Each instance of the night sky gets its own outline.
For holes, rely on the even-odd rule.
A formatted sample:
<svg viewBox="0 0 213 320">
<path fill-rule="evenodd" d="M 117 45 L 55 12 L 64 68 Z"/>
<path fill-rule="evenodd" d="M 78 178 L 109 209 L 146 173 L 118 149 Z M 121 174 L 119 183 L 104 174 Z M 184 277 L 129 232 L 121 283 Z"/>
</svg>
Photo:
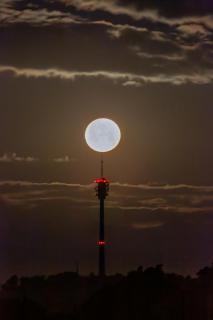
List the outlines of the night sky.
<svg viewBox="0 0 213 320">
<path fill-rule="evenodd" d="M 122 137 L 120 145 L 113 151 L 105 154 L 105 175 L 111 181 L 110 192 L 106 205 L 107 268 L 109 273 L 126 272 L 140 265 L 147 266 L 162 263 L 166 270 L 186 274 L 192 274 L 213 261 L 213 142 L 213 2 L 209 0 L 33 0 L 29 1 L 0 0 L 0 244 L 0 283 L 13 274 L 23 275 L 46 274 L 75 270 L 78 263 L 82 274 L 97 273 L 98 202 L 95 196 L 93 180 L 100 176 L 100 155 L 87 147 L 84 137 L 84 131 L 90 121 L 100 117 L 112 118 L 121 127 Z"/>
</svg>

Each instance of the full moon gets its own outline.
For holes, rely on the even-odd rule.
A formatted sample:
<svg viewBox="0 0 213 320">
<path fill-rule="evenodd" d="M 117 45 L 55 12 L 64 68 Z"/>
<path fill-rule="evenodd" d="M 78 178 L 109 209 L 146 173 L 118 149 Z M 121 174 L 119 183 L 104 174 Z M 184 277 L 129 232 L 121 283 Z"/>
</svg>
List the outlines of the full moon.
<svg viewBox="0 0 213 320">
<path fill-rule="evenodd" d="M 85 138 L 87 143 L 89 147 L 95 151 L 100 152 L 107 152 L 113 150 L 119 144 L 121 137 L 121 133 L 118 125 L 113 121 L 109 119 L 104 118 L 100 118 L 93 121 L 87 126 L 85 133 Z"/>
</svg>

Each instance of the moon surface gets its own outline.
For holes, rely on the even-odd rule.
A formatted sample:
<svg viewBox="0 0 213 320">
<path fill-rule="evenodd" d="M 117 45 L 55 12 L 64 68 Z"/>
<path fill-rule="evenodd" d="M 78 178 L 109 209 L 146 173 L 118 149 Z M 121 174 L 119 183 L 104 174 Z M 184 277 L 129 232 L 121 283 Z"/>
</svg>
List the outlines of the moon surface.
<svg viewBox="0 0 213 320">
<path fill-rule="evenodd" d="M 85 138 L 87 143 L 89 147 L 95 151 L 100 152 L 107 152 L 113 150 L 119 143 L 121 138 L 121 134 L 119 126 L 113 121 L 109 119 L 105 118 L 100 118 L 91 122 L 87 127 L 85 133 Z"/>
</svg>

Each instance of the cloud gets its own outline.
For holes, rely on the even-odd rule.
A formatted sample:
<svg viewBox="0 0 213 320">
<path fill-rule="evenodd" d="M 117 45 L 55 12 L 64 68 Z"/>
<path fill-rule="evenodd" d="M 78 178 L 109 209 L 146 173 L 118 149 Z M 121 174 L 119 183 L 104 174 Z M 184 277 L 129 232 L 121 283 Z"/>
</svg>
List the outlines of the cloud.
<svg viewBox="0 0 213 320">
<path fill-rule="evenodd" d="M 99 10 L 103 11 L 108 12 L 115 15 L 125 15 L 130 16 L 135 19 L 141 19 L 141 12 L 137 11 L 136 8 L 132 7 L 133 8 L 123 6 L 118 4 L 118 2 L 113 0 L 64 0 L 60 0 L 61 3 L 63 3 L 68 6 L 68 5 L 73 6 L 79 10 L 87 11 L 92 12 Z"/>
<path fill-rule="evenodd" d="M 191 190 L 207 192 L 213 192 L 213 186 L 201 186 L 197 185 L 179 184 L 175 185 L 167 184 L 135 184 L 125 183 L 115 182 L 111 184 L 116 187 L 126 188 L 130 188 L 144 190 L 158 190 L 156 191 L 165 190 Z"/>
<path fill-rule="evenodd" d="M 131 39 L 137 35 L 139 44 L 141 44 L 141 39 L 144 47 L 144 40 L 148 40 L 153 42 L 158 42 L 159 46 L 163 43 L 169 44 L 175 48 L 185 50 L 184 45 L 190 44 L 191 48 L 197 49 L 201 44 L 207 41 L 211 41 L 212 31 L 203 24 L 204 23 L 200 24 L 195 22 L 194 23 L 190 21 L 188 22 L 185 21 L 176 25 L 167 27 L 167 32 L 162 31 L 163 28 L 156 29 L 155 25 L 153 25 L 151 30 L 144 27 L 140 27 L 132 25 L 126 24 L 114 24 L 111 22 L 104 21 L 100 21 L 88 22 L 93 24 L 100 25 L 104 25 L 108 27 L 107 32 L 113 39 L 119 39 L 129 34 L 130 38 Z M 169 60 L 181 60 L 183 57 L 183 55 L 178 55 L 178 59 L 173 59 L 172 55 L 165 55 L 165 60 L 167 56 Z M 188 41 L 191 36 L 195 37 L 194 38 L 194 45 Z M 137 47 L 136 45 L 131 48 Z M 149 44 L 147 47 L 150 48 Z"/>
<path fill-rule="evenodd" d="M 125 87 L 134 87 L 138 88 L 142 86 L 142 83 L 136 81 L 130 80 L 123 83 L 124 88 Z"/>
<path fill-rule="evenodd" d="M 147 59 L 159 59 L 173 61 L 181 61 L 185 59 L 185 55 L 181 54 L 152 54 L 145 52 L 137 51 L 136 53 L 139 57 Z"/>
<path fill-rule="evenodd" d="M 150 222 L 134 223 L 131 225 L 132 228 L 137 230 L 152 229 L 158 228 L 164 226 L 165 223 L 164 222 L 160 222 L 156 221 L 157 222 L 151 221 Z"/>
<path fill-rule="evenodd" d="M 183 33 L 187 35 L 197 35 L 195 34 L 201 35 L 207 37 L 205 36 L 211 35 L 211 32 L 205 28 L 205 26 L 199 24 L 195 24 L 189 23 L 191 24 L 184 24 L 177 27 L 177 30 L 182 32 Z"/>
<path fill-rule="evenodd" d="M 157 207 L 139 206 L 120 206 L 119 208 L 120 210 L 131 211 L 151 212 L 160 212 L 177 213 L 187 214 L 200 213 L 205 213 L 205 212 L 209 213 L 213 211 L 213 206 L 207 207 L 195 207 L 187 206 L 175 205 L 173 206 L 161 206 Z"/>
<path fill-rule="evenodd" d="M 121 213 L 126 214 L 130 213 L 133 214 L 135 213 L 148 215 L 153 214 L 164 217 L 164 214 L 178 214 L 182 215 L 212 213 L 213 211 L 213 186 L 204 186 L 180 184 L 178 185 L 154 185 L 144 184 L 138 185 L 118 183 L 111 183 L 109 197 L 106 202 L 106 208 L 109 210 L 116 210 Z M 56 203 L 61 203 L 68 202 L 77 208 L 98 208 L 98 201 L 94 196 L 94 184 L 87 185 L 75 183 L 57 182 L 44 182 L 16 181 L 11 180 L 7 181 L 0 181 L 0 188 L 1 194 L 0 201 L 8 205 L 15 206 L 22 206 L 27 208 L 40 205 L 45 202 Z"/>
<path fill-rule="evenodd" d="M 144 27 L 137 27 L 132 25 L 124 24 L 115 24 L 103 21 L 96 21 L 92 24 L 103 25 L 110 27 L 107 31 L 110 36 L 111 34 L 111 37 L 117 39 L 121 37 L 125 32 L 130 31 L 142 34 L 144 33 L 148 33 L 148 29 Z"/>
<path fill-rule="evenodd" d="M 114 15 L 126 15 L 134 19 L 138 20 L 155 16 L 159 16 L 172 19 L 179 18 L 183 16 L 195 16 L 208 14 L 213 12 L 213 6 L 211 3 L 207 3 L 204 7 L 202 0 L 197 1 L 190 6 L 186 1 L 182 0 L 175 0 L 171 2 L 171 3 L 167 1 L 165 2 L 153 0 L 148 0 L 144 1 L 138 0 L 128 0 L 124 1 L 114 0 L 58 0 L 68 6 L 73 6 L 79 10 L 87 11 L 92 12 L 100 10 L 103 11 L 108 12 Z"/>
<path fill-rule="evenodd" d="M 53 161 L 57 163 L 67 163 L 74 162 L 77 160 L 75 158 L 71 158 L 67 155 L 66 155 L 63 157 L 54 158 Z"/>
<path fill-rule="evenodd" d="M 0 157 L 0 162 L 6 162 L 4 163 L 13 162 L 25 162 L 29 163 L 33 162 L 38 161 L 38 159 L 31 156 L 19 156 L 14 152 L 12 153 L 5 153 L 1 156 Z"/>
<path fill-rule="evenodd" d="M 0 201 L 9 206 L 21 206 L 28 209 L 33 208 L 40 205 L 45 202 L 57 203 L 68 202 L 74 206 L 81 207 L 90 206 L 94 205 L 97 201 L 90 196 L 93 191 L 94 184 L 86 185 L 75 183 L 57 182 L 39 182 L 16 180 L 6 180 L 4 181 L 0 181 L 0 190 L 1 192 Z"/>
<path fill-rule="evenodd" d="M 190 6 L 184 1 L 177 0 L 170 3 L 168 1 L 164 2 L 160 1 L 144 1 L 136 0 L 132 1 L 102 0 L 60 0 L 60 2 L 68 6 L 73 6 L 79 10 L 90 12 L 101 10 L 109 13 L 113 15 L 122 15 L 130 17 L 135 20 L 148 20 L 154 23 L 159 23 L 166 24 L 172 26 L 180 25 L 186 23 L 204 24 L 204 25 L 212 29 L 213 25 L 213 5 L 208 3 L 204 6 L 202 2 L 198 1 L 191 6 Z"/>
<path fill-rule="evenodd" d="M 36 5 L 22 2 L 22 7 L 18 6 L 18 2 L 11 0 L 2 0 L 0 5 L 1 15 L 0 23 L 6 24 L 23 23 L 27 23 L 41 26 L 44 25 L 63 24 L 82 23 L 86 21 L 82 14 L 82 11 L 89 13 L 102 11 L 111 14 L 112 16 L 109 20 L 113 21 L 113 16 L 122 15 L 133 19 L 137 21 L 147 20 L 154 23 L 160 23 L 172 26 L 177 26 L 186 23 L 191 23 L 204 25 L 209 28 L 213 28 L 213 5 L 206 4 L 205 6 L 199 1 L 190 6 L 184 1 L 167 2 L 157 1 L 142 1 L 136 0 L 132 1 L 104 0 L 57 0 L 49 2 L 45 1 L 41 1 Z M 88 23 L 95 21 L 94 16 L 88 17 Z M 79 15 L 73 14 L 72 15 L 73 7 L 79 12 Z M 131 28 L 138 28 L 135 26 L 128 26 Z"/>
<path fill-rule="evenodd" d="M 53 68 L 47 69 L 23 68 L 19 68 L 12 66 L 5 66 L 1 65 L 0 68 L 0 74 L 11 74 L 16 77 L 34 78 L 36 79 L 40 78 L 51 79 L 72 80 L 72 81 L 76 80 L 80 78 L 88 78 L 93 79 L 100 78 L 112 81 L 115 83 L 125 84 L 127 81 L 129 85 L 138 86 L 139 83 L 144 84 L 157 84 L 161 83 L 165 84 L 178 85 L 190 84 L 199 85 L 208 84 L 213 82 L 213 69 L 207 70 L 199 71 L 187 74 L 164 74 L 146 75 L 130 73 L 126 73 L 100 70 L 94 71 L 71 71 Z"/>
<path fill-rule="evenodd" d="M 48 7 L 40 9 L 36 7 L 31 8 L 30 6 L 26 6 L 26 8 L 22 9 L 16 9 L 14 1 L 3 1 L 0 5 L 1 14 L 0 17 L 0 24 L 7 25 L 22 23 L 25 23 L 42 27 L 40 26 L 58 25 L 78 23 L 84 21 L 84 19 L 72 14 L 69 12 L 64 12 L 56 10 L 49 10 Z"/>
<path fill-rule="evenodd" d="M 119 209 L 126 212 L 157 213 L 155 214 L 166 213 L 188 214 L 211 213 L 213 210 L 213 186 L 185 185 L 187 184 L 172 185 L 166 184 L 162 185 L 154 184 L 146 184 L 136 185 L 125 183 L 121 183 L 117 182 L 112 184 L 113 192 L 120 195 Z M 121 195 L 121 194 L 123 194 L 123 200 Z"/>
<path fill-rule="evenodd" d="M 46 182 L 35 182 L 19 180 L 7 180 L 1 181 L 0 179 L 0 187 L 41 187 L 56 187 L 77 188 L 87 188 L 85 189 L 91 188 L 91 184 L 87 185 L 75 183 L 57 182 L 58 181 Z"/>
<path fill-rule="evenodd" d="M 39 1 L 35 6 L 32 2 L 27 3 L 20 1 L 4 1 L 0 3 L 1 16 L 0 17 L 0 24 L 4 25 L 22 23 L 38 27 L 55 26 L 58 28 L 62 25 L 72 24 L 79 25 L 78 32 L 83 27 L 93 29 L 96 25 L 98 31 L 108 33 L 111 39 L 118 40 L 123 37 L 122 41 L 126 41 L 128 46 L 128 42 L 136 41 L 136 45 L 143 45 L 136 54 L 145 64 L 147 59 L 153 60 L 149 66 L 158 69 L 163 66 L 154 62 L 154 60 L 160 60 L 171 67 L 173 62 L 176 68 L 177 62 L 191 61 L 190 52 L 202 49 L 202 45 L 207 45 L 212 46 L 211 41 L 213 25 L 213 16 L 206 11 L 201 14 L 195 14 L 193 10 L 186 15 L 184 14 L 177 17 L 174 15 L 163 14 L 168 6 L 172 11 L 178 4 L 165 6 L 162 2 L 151 2 L 145 1 L 142 5 L 140 1 L 126 2 L 111 0 L 87 0 L 43 1 Z M 204 56 L 208 56 L 208 50 L 205 46 L 205 54 L 200 51 L 197 53 L 201 72 L 197 71 L 195 75 L 187 74 L 180 74 L 176 77 L 171 78 L 159 75 L 140 81 L 127 79 L 123 82 L 124 86 L 130 86 L 137 87 L 142 86 L 140 82 L 184 84 L 186 83 L 205 84 L 212 81 L 202 73 L 212 73 L 205 70 L 201 64 L 210 63 L 212 59 Z M 126 15 L 121 19 L 115 19 L 115 15 L 121 15 Z M 104 16 L 100 14 L 100 10 L 109 13 Z M 56 71 L 55 78 L 60 76 Z M 91 14 L 97 10 L 97 15 Z M 179 7 L 184 7 L 183 2 Z M 58 62 L 54 65 L 61 65 Z M 167 26 L 165 33 L 165 23 Z M 63 74 L 61 77 L 66 78 Z M 195 56 L 193 60 L 197 60 Z"/>
<path fill-rule="evenodd" d="M 14 152 L 10 153 L 4 153 L 4 154 L 0 156 L 0 163 L 4 163 L 19 162 L 25 162 L 29 163 L 39 161 L 39 159 L 32 156 L 20 156 L 18 155 Z M 63 156 L 65 157 L 61 157 L 53 158 L 52 161 L 56 163 L 67 163 L 76 162 L 76 158 L 72 158 L 67 155 Z"/>
<path fill-rule="evenodd" d="M 8 205 L 15 206 L 20 206 L 28 208 L 34 208 L 40 204 L 44 202 L 68 202 L 80 207 L 84 206 L 93 207 L 96 202 L 97 204 L 97 200 L 81 199 L 77 199 L 76 197 L 60 195 L 49 195 L 44 193 L 44 195 L 40 194 L 35 195 L 34 193 L 15 192 L 13 193 L 1 195 L 1 200 Z"/>
</svg>

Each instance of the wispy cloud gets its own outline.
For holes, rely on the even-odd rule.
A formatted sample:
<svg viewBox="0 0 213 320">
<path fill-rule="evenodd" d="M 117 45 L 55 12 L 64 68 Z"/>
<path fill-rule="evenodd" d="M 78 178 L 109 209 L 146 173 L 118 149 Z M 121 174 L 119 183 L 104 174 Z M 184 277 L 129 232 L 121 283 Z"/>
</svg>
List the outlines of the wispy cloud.
<svg viewBox="0 0 213 320">
<path fill-rule="evenodd" d="M 131 18 L 137 21 L 140 20 L 148 20 L 154 23 L 159 23 L 166 24 L 173 27 L 177 27 L 185 25 L 186 34 L 189 30 L 191 28 L 186 25 L 194 25 L 196 30 L 199 32 L 203 32 L 205 28 L 213 29 L 213 14 L 201 14 L 175 17 L 175 15 L 170 17 L 163 15 L 162 11 L 159 13 L 158 5 L 153 9 L 146 8 L 138 10 L 134 3 L 127 5 L 127 1 L 125 4 L 116 0 L 53 0 L 51 8 L 46 1 L 40 6 L 27 4 L 20 9 L 15 6 L 16 1 L 12 0 L 2 0 L 0 4 L 1 15 L 0 18 L 0 24 L 9 24 L 26 23 L 39 26 L 46 26 L 50 25 L 86 23 L 87 24 L 104 24 L 112 27 L 108 32 L 114 37 L 119 37 L 126 30 L 133 30 L 143 32 L 147 29 L 133 24 L 114 24 L 110 19 L 105 21 L 95 20 L 93 16 L 87 19 L 86 19 L 79 15 L 73 14 L 71 8 L 75 7 L 80 12 L 84 11 L 88 13 L 101 10 L 116 16 L 117 15 L 123 15 Z M 64 5 L 64 9 L 60 11 L 57 7 L 57 3 Z M 160 4 L 160 8 L 164 7 L 164 4 Z M 56 4 L 55 9 L 54 9 L 54 3 Z M 184 32 L 184 26 L 182 30 Z"/>
<path fill-rule="evenodd" d="M 124 200 L 120 197 L 119 209 L 128 212 L 135 211 L 145 213 L 157 213 L 161 212 L 170 213 L 191 214 L 196 213 L 209 213 L 213 211 L 213 186 L 205 186 L 182 184 L 173 185 L 167 184 L 162 185 L 154 184 L 143 184 L 135 185 L 126 183 L 126 184 L 116 182 L 118 183 L 113 183 L 113 189 L 116 195 L 117 192 L 124 195 Z M 134 195 L 134 197 L 125 198 L 125 194 Z"/>
<path fill-rule="evenodd" d="M 145 19 L 157 23 L 155 22 L 166 24 L 171 26 L 180 25 L 185 23 L 189 23 L 202 24 L 210 28 L 213 27 L 213 14 L 208 14 L 208 10 L 202 15 L 197 12 L 198 14 L 189 13 L 188 15 L 176 17 L 175 6 L 173 14 L 169 18 L 168 15 L 163 15 L 162 10 L 160 14 L 159 9 L 165 6 L 162 4 L 158 5 L 153 9 L 145 8 L 140 10 L 135 6 L 133 1 L 130 5 L 124 5 L 121 1 L 119 2 L 115 0 L 69 0 L 60 0 L 63 4 L 75 6 L 79 10 L 83 10 L 89 12 L 93 12 L 99 10 L 107 12 L 114 15 L 125 15 L 134 19 L 135 20 L 141 20 Z"/>
<path fill-rule="evenodd" d="M 142 222 L 134 223 L 130 226 L 134 229 L 138 230 L 149 229 L 153 229 L 158 228 L 164 226 L 165 223 L 164 222 L 156 221 L 157 222 L 153 221 L 149 221 L 151 222 Z"/>
<path fill-rule="evenodd" d="M 91 184 L 87 184 L 87 185 L 75 183 L 59 182 L 55 181 L 47 182 L 37 182 L 18 180 L 2 180 L 4 181 L 0 181 L 0 187 L 8 186 L 15 187 L 57 187 L 80 188 L 87 188 L 85 189 L 91 188 L 92 185 Z"/>
<path fill-rule="evenodd" d="M 5 153 L 1 156 L 0 157 L 0 162 L 6 162 L 4 163 L 13 162 L 26 162 L 28 163 L 38 161 L 38 159 L 31 156 L 21 156 L 17 155 L 14 151 L 13 153 Z"/>
<path fill-rule="evenodd" d="M 118 2 L 113 0 L 65 0 L 61 0 L 59 1 L 67 5 L 71 5 L 76 7 L 79 10 L 87 11 L 92 12 L 99 10 L 105 11 L 110 13 L 116 15 L 120 14 L 130 16 L 138 20 L 142 18 L 141 12 L 137 10 L 133 7 L 126 7 L 118 4 Z M 145 14 L 144 12 L 143 16 L 143 18 Z"/>
<path fill-rule="evenodd" d="M 145 52 L 139 51 L 136 52 L 136 53 L 139 57 L 147 59 L 159 59 L 171 61 L 181 61 L 185 59 L 185 55 L 181 54 L 153 54 Z"/>
<path fill-rule="evenodd" d="M 0 188 L 1 192 L 0 201 L 3 201 L 5 204 L 13 206 L 22 206 L 28 208 L 37 206 L 42 203 L 47 202 L 69 202 L 77 206 L 90 206 L 95 204 L 95 200 L 92 198 L 90 198 L 90 193 L 89 191 L 93 189 L 93 185 L 87 185 L 75 183 L 57 182 L 40 182 L 17 180 L 6 180 L 4 181 L 0 181 Z"/>
<path fill-rule="evenodd" d="M 121 210 L 128 211 L 132 211 L 151 212 L 159 212 L 178 213 L 186 214 L 201 213 L 208 212 L 208 213 L 213 211 L 213 206 L 205 207 L 200 207 L 184 206 L 177 204 L 178 205 L 170 206 L 160 206 L 156 207 L 140 206 L 127 206 L 129 205 L 123 206 L 121 206 L 117 207 Z"/>
<path fill-rule="evenodd" d="M 115 182 L 111 184 L 116 187 L 127 188 L 131 188 L 145 190 L 158 190 L 156 191 L 165 190 L 195 190 L 207 192 L 213 192 L 213 186 L 192 185 L 186 184 L 178 184 L 174 185 L 170 184 L 135 184 L 125 183 Z"/>
<path fill-rule="evenodd" d="M 2 155 L 0 155 L 0 163 L 5 163 L 22 162 L 30 163 L 34 162 L 41 161 L 39 158 L 32 156 L 21 156 L 14 152 L 9 152 L 11 153 L 5 153 Z M 54 158 L 50 160 L 56 163 L 72 163 L 77 161 L 77 159 L 76 158 L 65 155 L 65 156 Z"/>
<path fill-rule="evenodd" d="M 26 23 L 31 25 L 40 26 L 62 25 L 79 23 L 84 21 L 84 19 L 72 14 L 69 12 L 64 12 L 56 10 L 50 10 L 47 8 L 38 9 L 36 7 L 32 9 L 29 6 L 21 10 L 16 9 L 13 5 L 14 1 L 3 1 L 0 5 L 1 14 L 0 17 L 0 24 L 7 25 L 23 23 Z"/>
<path fill-rule="evenodd" d="M 123 83 L 124 88 L 125 87 L 133 87 L 138 88 L 142 86 L 142 83 L 138 81 L 130 80 L 129 80 Z"/>
<path fill-rule="evenodd" d="M 150 184 L 139 185 L 125 184 L 117 182 L 110 185 L 110 196 L 106 203 L 107 210 L 117 210 L 126 214 L 135 212 L 143 214 L 178 214 L 182 215 L 187 214 L 201 214 L 213 212 L 213 186 L 204 186 L 180 184 L 178 185 L 148 185 Z M 69 202 L 76 207 L 93 208 L 98 208 L 98 203 L 94 196 L 94 184 L 84 185 L 84 184 L 61 182 L 43 182 L 17 181 L 10 180 L 6 181 L 0 181 L 1 201 L 9 205 L 36 206 L 44 202 Z"/>
<path fill-rule="evenodd" d="M 188 24 L 178 25 L 177 30 L 181 32 L 187 36 L 187 35 L 191 36 L 192 35 L 199 35 L 203 37 L 207 37 L 207 36 L 211 35 L 211 33 L 206 27 L 201 24 L 195 24 L 192 23 Z"/>
<path fill-rule="evenodd" d="M 32 78 L 39 79 L 37 78 L 53 79 L 70 80 L 74 81 L 80 78 L 88 78 L 92 79 L 99 78 L 107 79 L 116 83 L 124 84 L 129 81 L 128 85 L 132 84 L 132 86 L 138 85 L 139 83 L 144 84 L 156 84 L 160 83 L 176 85 L 183 85 L 189 83 L 193 84 L 198 85 L 208 84 L 213 82 L 213 70 L 203 70 L 195 72 L 191 74 L 166 74 L 146 75 L 130 73 L 99 70 L 95 71 L 74 71 L 58 69 L 54 68 L 46 69 L 24 68 L 20 68 L 12 66 L 6 66 L 0 65 L 0 73 L 5 74 L 12 75 L 16 77 L 21 77 Z"/>
<path fill-rule="evenodd" d="M 67 155 L 66 155 L 63 157 L 54 158 L 53 161 L 57 163 L 65 163 L 76 162 L 76 159 L 74 158 L 72 158 Z"/>
<path fill-rule="evenodd" d="M 121 37 L 126 31 L 131 31 L 139 33 L 148 33 L 149 31 L 147 28 L 143 27 L 137 27 L 132 25 L 124 24 L 114 24 L 110 22 L 102 21 L 95 21 L 91 23 L 93 24 L 100 25 L 104 25 L 110 27 L 107 31 L 109 35 L 113 38 L 117 39 Z"/>
</svg>

